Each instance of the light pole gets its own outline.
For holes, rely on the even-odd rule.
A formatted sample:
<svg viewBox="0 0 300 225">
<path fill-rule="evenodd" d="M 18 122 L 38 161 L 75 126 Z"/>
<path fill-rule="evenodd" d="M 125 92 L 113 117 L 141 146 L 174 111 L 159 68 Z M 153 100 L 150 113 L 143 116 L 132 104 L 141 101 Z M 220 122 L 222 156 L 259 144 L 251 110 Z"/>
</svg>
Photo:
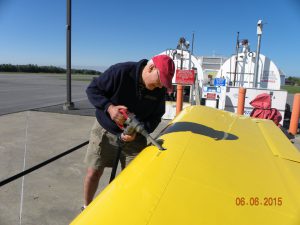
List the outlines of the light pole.
<svg viewBox="0 0 300 225">
<path fill-rule="evenodd" d="M 70 110 L 74 109 L 74 104 L 71 100 L 71 0 L 67 0 L 67 15 L 66 34 L 66 72 L 67 72 L 66 76 L 67 96 L 67 100 L 63 106 L 63 109 L 66 110 Z"/>
</svg>

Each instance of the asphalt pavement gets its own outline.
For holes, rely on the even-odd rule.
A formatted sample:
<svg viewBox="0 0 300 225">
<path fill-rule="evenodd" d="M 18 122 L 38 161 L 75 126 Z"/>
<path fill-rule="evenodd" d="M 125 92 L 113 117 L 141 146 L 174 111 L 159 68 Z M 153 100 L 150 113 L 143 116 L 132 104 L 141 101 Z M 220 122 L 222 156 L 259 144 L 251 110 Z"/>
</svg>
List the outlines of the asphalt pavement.
<svg viewBox="0 0 300 225">
<path fill-rule="evenodd" d="M 49 74 L 28 74 L 0 73 L 0 115 L 4 115 L 9 113 L 13 113 L 43 107 L 55 105 L 62 104 L 66 102 L 66 81 L 63 75 Z M 77 101 L 86 99 L 85 89 L 90 82 L 82 81 L 72 81 L 72 101 Z"/>
</svg>

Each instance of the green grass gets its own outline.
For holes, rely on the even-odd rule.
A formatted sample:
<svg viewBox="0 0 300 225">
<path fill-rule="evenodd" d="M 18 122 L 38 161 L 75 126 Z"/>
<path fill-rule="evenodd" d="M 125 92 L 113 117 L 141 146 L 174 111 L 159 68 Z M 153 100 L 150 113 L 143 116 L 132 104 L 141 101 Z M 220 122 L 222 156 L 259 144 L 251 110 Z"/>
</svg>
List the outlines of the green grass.
<svg viewBox="0 0 300 225">
<path fill-rule="evenodd" d="M 289 91 L 287 92 L 291 94 L 300 93 L 300 86 L 296 86 L 284 85 L 285 86 L 281 86 L 281 89 Z"/>
</svg>

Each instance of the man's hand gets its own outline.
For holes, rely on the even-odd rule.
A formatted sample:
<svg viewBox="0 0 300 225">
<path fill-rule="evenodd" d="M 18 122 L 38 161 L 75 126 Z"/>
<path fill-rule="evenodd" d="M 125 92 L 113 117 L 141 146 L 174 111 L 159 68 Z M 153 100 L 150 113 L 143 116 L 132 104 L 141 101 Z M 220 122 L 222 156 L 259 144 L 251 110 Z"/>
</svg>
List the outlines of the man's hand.
<svg viewBox="0 0 300 225">
<path fill-rule="evenodd" d="M 133 141 L 136 137 L 136 133 L 134 133 L 131 135 L 126 135 L 122 133 L 121 136 L 121 140 L 125 142 L 129 142 Z"/>
<path fill-rule="evenodd" d="M 127 107 L 122 105 L 114 106 L 115 105 L 110 105 L 107 110 L 107 111 L 109 114 L 111 118 L 114 122 L 118 124 L 123 125 L 123 124 L 125 121 L 125 119 L 121 112 L 118 110 L 123 109 L 127 109 Z"/>
</svg>

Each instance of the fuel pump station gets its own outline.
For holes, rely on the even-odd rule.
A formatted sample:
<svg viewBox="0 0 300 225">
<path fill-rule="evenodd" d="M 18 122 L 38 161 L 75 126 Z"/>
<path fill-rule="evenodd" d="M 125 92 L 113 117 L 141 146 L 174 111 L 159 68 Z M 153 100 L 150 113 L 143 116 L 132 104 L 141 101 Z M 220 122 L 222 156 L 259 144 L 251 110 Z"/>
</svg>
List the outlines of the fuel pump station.
<svg viewBox="0 0 300 225">
<path fill-rule="evenodd" d="M 207 85 L 203 86 L 201 98 L 201 105 L 205 105 L 206 106 L 215 108 L 224 109 L 224 105 L 226 97 L 226 80 L 222 78 L 215 78 L 214 81 L 214 85 Z"/>
</svg>

